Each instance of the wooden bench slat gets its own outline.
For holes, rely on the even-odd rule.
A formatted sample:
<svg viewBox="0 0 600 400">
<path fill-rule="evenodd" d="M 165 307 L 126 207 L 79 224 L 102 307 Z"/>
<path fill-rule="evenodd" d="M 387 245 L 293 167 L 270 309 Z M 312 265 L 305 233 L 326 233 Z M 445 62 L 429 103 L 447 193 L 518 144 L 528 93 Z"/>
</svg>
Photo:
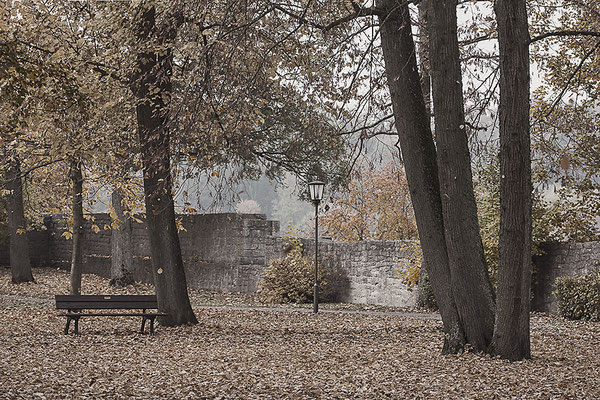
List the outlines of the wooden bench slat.
<svg viewBox="0 0 600 400">
<path fill-rule="evenodd" d="M 116 300 L 139 301 L 156 301 L 156 295 L 55 295 L 55 299 L 58 301 L 87 301 L 110 300 Z"/>
<path fill-rule="evenodd" d="M 108 302 L 56 302 L 56 309 L 157 309 L 157 302 L 134 302 L 134 303 L 122 301 Z"/>
<path fill-rule="evenodd" d="M 56 309 L 139 309 L 157 309 L 157 300 L 155 295 L 55 295 Z"/>
</svg>

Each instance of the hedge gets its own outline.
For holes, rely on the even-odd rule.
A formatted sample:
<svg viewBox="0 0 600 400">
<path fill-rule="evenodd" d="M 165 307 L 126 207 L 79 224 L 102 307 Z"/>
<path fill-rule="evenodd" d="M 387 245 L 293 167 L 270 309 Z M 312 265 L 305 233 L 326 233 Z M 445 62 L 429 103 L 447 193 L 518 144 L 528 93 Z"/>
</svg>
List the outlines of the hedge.
<svg viewBox="0 0 600 400">
<path fill-rule="evenodd" d="M 566 277 L 560 277 L 556 279 L 554 295 L 556 296 L 558 303 L 558 310 L 560 315 L 568 319 L 576 320 L 580 319 L 594 321 L 600 321 L 600 269 L 593 273 L 585 276 Z"/>
</svg>

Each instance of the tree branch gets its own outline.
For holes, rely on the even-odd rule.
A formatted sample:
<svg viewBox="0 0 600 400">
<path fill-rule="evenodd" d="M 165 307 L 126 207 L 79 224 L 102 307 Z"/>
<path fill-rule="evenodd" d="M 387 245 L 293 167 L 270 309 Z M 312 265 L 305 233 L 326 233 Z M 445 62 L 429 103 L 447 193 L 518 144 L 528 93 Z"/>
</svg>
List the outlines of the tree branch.
<svg viewBox="0 0 600 400">
<path fill-rule="evenodd" d="M 548 118 L 550 115 L 558 105 L 567 91 L 570 84 L 579 71 L 581 70 L 585 62 L 600 46 L 600 41 L 598 41 L 595 46 L 586 53 L 574 71 L 570 75 L 568 79 L 560 93 L 555 100 L 547 113 L 545 114 L 544 119 Z"/>
<path fill-rule="evenodd" d="M 495 34 L 488 34 L 482 36 L 476 37 L 469 39 L 464 40 L 459 42 L 459 45 L 462 46 L 475 44 L 480 42 L 493 39 L 497 39 L 497 35 Z"/>
<path fill-rule="evenodd" d="M 545 33 L 530 39 L 530 44 L 550 37 L 555 37 L 578 36 L 587 36 L 600 37 L 600 32 L 592 31 L 568 30 L 561 31 L 549 32 Z"/>
<path fill-rule="evenodd" d="M 385 15 L 385 11 L 375 7 L 363 7 L 354 1 L 351 2 L 354 12 L 333 21 L 325 25 L 314 22 L 309 20 L 302 15 L 299 15 L 279 5 L 273 5 L 274 9 L 278 10 L 295 19 L 301 22 L 326 32 L 334 28 L 335 27 L 348 22 L 359 17 L 368 16 L 381 16 Z"/>
</svg>

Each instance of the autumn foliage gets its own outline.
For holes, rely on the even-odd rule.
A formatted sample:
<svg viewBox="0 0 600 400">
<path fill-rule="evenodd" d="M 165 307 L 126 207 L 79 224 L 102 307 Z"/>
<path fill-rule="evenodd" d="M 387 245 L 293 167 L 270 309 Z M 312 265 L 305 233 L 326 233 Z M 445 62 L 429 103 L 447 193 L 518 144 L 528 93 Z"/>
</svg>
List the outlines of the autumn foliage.
<svg viewBox="0 0 600 400">
<path fill-rule="evenodd" d="M 418 237 L 406 178 L 402 169 L 391 163 L 378 170 L 372 168 L 362 167 L 353 173 L 351 180 L 346 188 L 333 195 L 331 207 L 320 220 L 323 230 L 323 235 L 340 241 L 383 240 L 401 240 L 414 239 Z"/>
</svg>

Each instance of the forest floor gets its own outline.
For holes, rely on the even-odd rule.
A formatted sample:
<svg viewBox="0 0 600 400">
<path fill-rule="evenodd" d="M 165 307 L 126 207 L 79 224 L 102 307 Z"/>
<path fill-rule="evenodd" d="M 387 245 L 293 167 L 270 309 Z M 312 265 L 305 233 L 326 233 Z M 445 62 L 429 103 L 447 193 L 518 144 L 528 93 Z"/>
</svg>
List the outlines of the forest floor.
<svg viewBox="0 0 600 400">
<path fill-rule="evenodd" d="M 441 322 L 435 314 L 388 308 L 352 305 L 323 305 L 324 312 L 317 315 L 308 312 L 310 307 L 266 307 L 252 296 L 191 290 L 190 296 L 199 324 L 174 328 L 158 327 L 155 336 L 138 334 L 139 318 L 82 318 L 79 336 L 61 334 L 66 319 L 55 314 L 53 295 L 68 293 L 68 273 L 51 269 L 34 269 L 36 284 L 12 285 L 9 270 L 0 267 L 0 399 L 128 398 L 153 399 L 215 398 L 226 399 L 405 399 L 600 399 L 600 323 L 570 321 L 544 314 L 533 314 L 531 321 L 532 360 L 511 363 L 481 354 L 466 353 L 450 356 L 440 355 L 443 339 Z M 92 275 L 83 275 L 83 294 L 152 293 L 152 286 L 138 284 L 117 290 L 108 285 L 108 280 Z"/>
</svg>

